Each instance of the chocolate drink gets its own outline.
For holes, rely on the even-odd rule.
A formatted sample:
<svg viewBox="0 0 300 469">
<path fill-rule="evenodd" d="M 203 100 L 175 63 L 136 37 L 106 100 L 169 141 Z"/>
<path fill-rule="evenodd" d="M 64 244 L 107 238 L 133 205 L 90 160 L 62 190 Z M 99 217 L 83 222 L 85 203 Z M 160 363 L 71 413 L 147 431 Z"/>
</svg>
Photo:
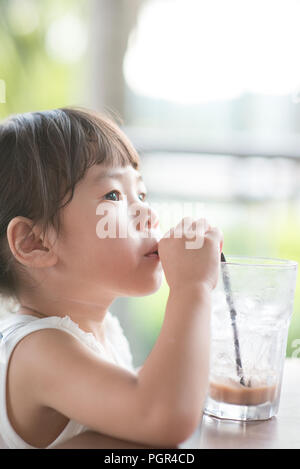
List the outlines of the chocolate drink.
<svg viewBox="0 0 300 469">
<path fill-rule="evenodd" d="M 210 397 L 216 401 L 222 402 L 230 404 L 243 405 L 257 405 L 262 404 L 268 401 L 273 402 L 276 392 L 276 385 L 270 386 L 264 385 L 253 387 L 246 387 L 232 380 L 231 380 L 226 383 L 217 383 L 211 382 L 209 385 L 209 393 Z"/>
</svg>

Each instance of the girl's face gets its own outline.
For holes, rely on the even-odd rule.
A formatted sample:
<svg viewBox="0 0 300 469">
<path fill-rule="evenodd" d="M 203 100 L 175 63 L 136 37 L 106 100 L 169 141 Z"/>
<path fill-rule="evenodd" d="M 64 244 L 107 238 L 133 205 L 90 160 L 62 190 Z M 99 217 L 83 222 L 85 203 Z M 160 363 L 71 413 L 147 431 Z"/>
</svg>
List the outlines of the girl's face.
<svg viewBox="0 0 300 469">
<path fill-rule="evenodd" d="M 68 276 L 75 288 L 95 299 L 103 292 L 117 296 L 141 296 L 153 293 L 161 286 L 163 270 L 159 259 L 155 257 L 144 257 L 161 237 L 158 218 L 145 199 L 146 189 L 139 172 L 131 166 L 113 168 L 108 166 L 97 164 L 89 168 L 85 176 L 76 186 L 73 199 L 62 211 L 62 232 L 57 242 L 60 264 L 63 274 Z"/>
</svg>

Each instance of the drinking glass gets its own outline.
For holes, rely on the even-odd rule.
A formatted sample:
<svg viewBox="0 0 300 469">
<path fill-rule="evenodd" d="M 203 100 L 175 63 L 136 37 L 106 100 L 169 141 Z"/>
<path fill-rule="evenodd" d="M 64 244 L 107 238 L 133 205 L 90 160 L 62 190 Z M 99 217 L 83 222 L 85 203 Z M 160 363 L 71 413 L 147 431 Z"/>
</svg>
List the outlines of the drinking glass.
<svg viewBox="0 0 300 469">
<path fill-rule="evenodd" d="M 297 262 L 280 259 L 226 256 L 226 262 L 222 262 L 218 283 L 213 293 L 211 327 L 211 345 L 209 386 L 204 413 L 215 417 L 243 421 L 268 419 L 277 414 L 278 411 L 289 324 L 292 315 L 297 274 Z"/>
</svg>

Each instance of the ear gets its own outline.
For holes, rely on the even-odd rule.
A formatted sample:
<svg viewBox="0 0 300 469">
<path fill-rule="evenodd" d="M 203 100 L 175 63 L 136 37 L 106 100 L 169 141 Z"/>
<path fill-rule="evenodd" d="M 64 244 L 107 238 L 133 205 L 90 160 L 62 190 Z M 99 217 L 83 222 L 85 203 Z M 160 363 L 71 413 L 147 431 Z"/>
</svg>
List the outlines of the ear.
<svg viewBox="0 0 300 469">
<path fill-rule="evenodd" d="M 37 225 L 32 228 L 33 223 L 30 219 L 19 216 L 10 221 L 7 230 L 7 237 L 10 248 L 15 258 L 22 264 L 28 267 L 37 268 L 50 267 L 56 264 L 58 259 L 56 254 L 53 250 L 51 245 L 47 237 L 43 241 L 41 228 Z"/>
</svg>

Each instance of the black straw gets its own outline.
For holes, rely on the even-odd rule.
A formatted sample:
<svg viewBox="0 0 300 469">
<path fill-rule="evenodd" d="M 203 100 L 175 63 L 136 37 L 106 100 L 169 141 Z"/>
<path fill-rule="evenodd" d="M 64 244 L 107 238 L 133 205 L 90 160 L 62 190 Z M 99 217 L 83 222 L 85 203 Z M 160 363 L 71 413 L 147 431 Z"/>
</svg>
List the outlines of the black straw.
<svg viewBox="0 0 300 469">
<path fill-rule="evenodd" d="M 233 297 L 231 288 L 229 275 L 228 273 L 226 264 L 222 265 L 222 272 L 223 280 L 226 296 L 226 300 L 229 308 L 231 320 L 231 323 L 233 330 L 234 339 L 235 357 L 237 374 L 240 379 L 240 383 L 244 386 L 250 386 L 250 383 L 247 384 L 244 375 L 242 365 L 240 349 L 238 333 L 236 321 L 237 312 L 234 306 Z M 223 253 L 221 253 L 221 262 L 227 263 L 225 257 Z"/>
</svg>

